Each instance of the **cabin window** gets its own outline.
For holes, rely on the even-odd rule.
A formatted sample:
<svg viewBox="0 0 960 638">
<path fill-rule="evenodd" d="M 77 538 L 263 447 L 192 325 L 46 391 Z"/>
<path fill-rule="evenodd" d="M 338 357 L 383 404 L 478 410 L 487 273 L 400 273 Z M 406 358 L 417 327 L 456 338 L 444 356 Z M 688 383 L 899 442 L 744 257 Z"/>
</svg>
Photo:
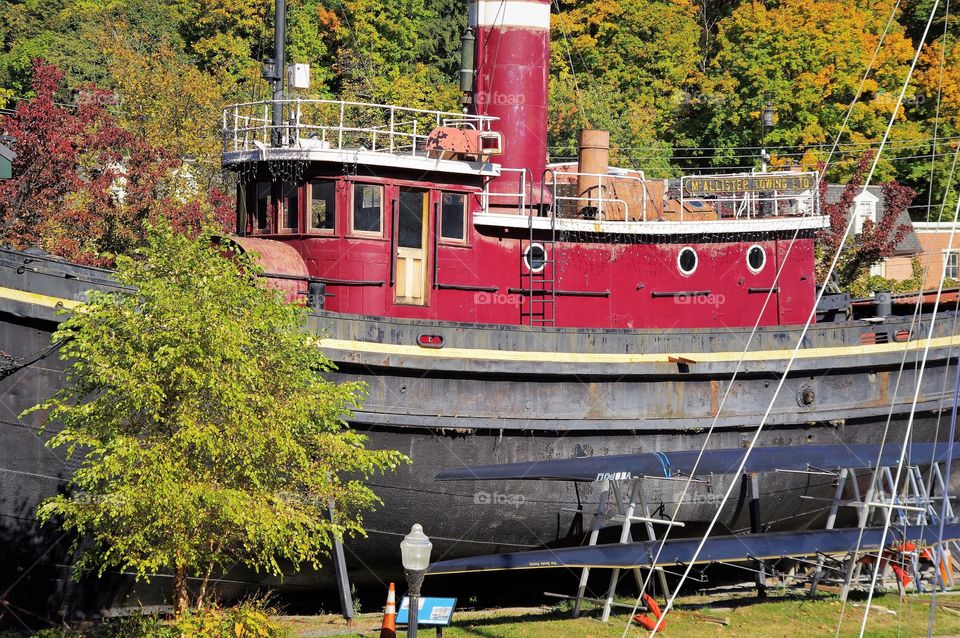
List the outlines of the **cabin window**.
<svg viewBox="0 0 960 638">
<path fill-rule="evenodd" d="M 419 249 L 423 249 L 425 199 L 427 195 L 426 191 L 411 189 L 400 189 L 397 237 L 397 246 L 401 247 Z"/>
<path fill-rule="evenodd" d="M 328 180 L 315 180 L 310 183 L 310 214 L 309 219 L 310 231 L 331 232 L 335 230 L 336 207 L 336 183 Z"/>
<path fill-rule="evenodd" d="M 960 252 L 952 252 L 945 252 L 945 271 L 944 276 L 947 278 L 960 279 Z"/>
<path fill-rule="evenodd" d="M 684 247 L 679 253 L 677 259 L 678 270 L 684 275 L 690 275 L 694 273 L 698 265 L 698 256 L 695 250 L 690 247 Z"/>
<path fill-rule="evenodd" d="M 766 254 L 764 248 L 758 245 L 753 245 L 748 249 L 746 258 L 748 269 L 754 273 L 758 273 L 763 270 L 766 260 Z"/>
<path fill-rule="evenodd" d="M 269 223 L 270 201 L 272 193 L 272 184 L 268 182 L 258 182 L 256 186 L 256 209 L 255 231 L 262 233 L 269 232 Z"/>
<path fill-rule="evenodd" d="M 382 235 L 383 204 L 383 186 L 371 184 L 358 184 L 353 184 L 353 201 L 352 230 L 357 233 Z"/>
<path fill-rule="evenodd" d="M 291 183 L 282 183 L 280 200 L 281 204 L 281 208 L 279 220 L 282 231 L 291 232 L 296 232 L 299 228 L 299 188 L 297 184 Z"/>
<path fill-rule="evenodd" d="M 538 243 L 534 243 L 529 245 L 523 254 L 523 260 L 524 264 L 529 271 L 534 273 L 538 273 L 543 271 L 546 265 L 547 257 L 546 251 L 543 245 Z"/>
<path fill-rule="evenodd" d="M 441 223 L 440 236 L 444 239 L 457 241 L 461 242 L 465 241 L 466 235 L 465 231 L 466 209 L 466 195 L 458 193 L 442 193 L 441 212 Z"/>
</svg>

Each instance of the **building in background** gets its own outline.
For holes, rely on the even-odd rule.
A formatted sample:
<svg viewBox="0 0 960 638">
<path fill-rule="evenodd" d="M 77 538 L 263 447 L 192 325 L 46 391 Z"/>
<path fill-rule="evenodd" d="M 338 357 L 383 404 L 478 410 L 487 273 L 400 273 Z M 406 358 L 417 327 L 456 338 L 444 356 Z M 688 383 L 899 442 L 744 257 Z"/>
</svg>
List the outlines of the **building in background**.
<svg viewBox="0 0 960 638">
<path fill-rule="evenodd" d="M 925 272 L 923 289 L 937 289 L 942 272 L 946 277 L 956 280 L 960 278 L 960 223 L 952 221 L 950 222 L 914 222 L 912 226 L 922 248 L 920 256 L 920 262 Z M 944 273 L 944 264 L 946 264 L 946 269 Z"/>
<path fill-rule="evenodd" d="M 896 280 L 910 279 L 912 275 L 912 257 L 922 254 L 923 248 L 915 230 L 907 232 L 895 248 L 894 255 L 872 266 L 870 274 Z M 875 224 L 882 218 L 885 210 L 881 186 L 869 186 L 866 191 L 862 192 L 855 198 L 852 210 L 847 213 L 857 216 L 852 231 L 855 235 L 862 231 L 865 221 L 869 220 Z M 826 203 L 836 203 L 840 198 L 847 186 L 831 184 L 827 186 Z M 901 212 L 896 224 L 915 227 L 906 210 Z"/>
</svg>

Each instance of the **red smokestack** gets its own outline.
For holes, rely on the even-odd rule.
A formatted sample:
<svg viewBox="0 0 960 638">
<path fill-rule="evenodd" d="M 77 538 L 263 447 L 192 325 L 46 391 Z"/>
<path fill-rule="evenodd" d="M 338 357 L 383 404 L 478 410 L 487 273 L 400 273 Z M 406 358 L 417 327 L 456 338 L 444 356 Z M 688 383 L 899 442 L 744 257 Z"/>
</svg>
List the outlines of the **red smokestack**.
<svg viewBox="0 0 960 638">
<path fill-rule="evenodd" d="M 539 201 L 542 175 L 546 165 L 547 143 L 547 103 L 548 97 L 550 0 L 472 0 L 469 21 L 476 37 L 476 77 L 473 93 L 473 110 L 476 114 L 494 116 L 500 119 L 491 128 L 502 133 L 504 152 L 494 160 L 503 167 L 528 169 L 527 182 L 533 181 L 533 197 L 527 197 L 528 204 Z M 491 184 L 491 192 L 519 193 L 519 174 L 506 173 Z M 500 203 L 493 197 L 492 204 Z"/>
</svg>

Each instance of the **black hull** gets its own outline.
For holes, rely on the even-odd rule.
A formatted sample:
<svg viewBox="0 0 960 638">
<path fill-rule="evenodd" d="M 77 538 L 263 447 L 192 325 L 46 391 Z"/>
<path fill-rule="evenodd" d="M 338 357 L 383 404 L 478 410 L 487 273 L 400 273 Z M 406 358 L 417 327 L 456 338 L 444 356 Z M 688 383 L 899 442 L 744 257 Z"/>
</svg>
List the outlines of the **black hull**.
<svg viewBox="0 0 960 638">
<path fill-rule="evenodd" d="M 347 544 L 351 579 L 362 587 L 400 579 L 398 543 L 414 522 L 422 523 L 434 542 L 436 559 L 577 543 L 590 525 L 597 498 L 596 485 L 561 482 L 436 482 L 435 472 L 450 467 L 593 455 L 699 449 L 712 422 L 718 423 L 708 448 L 742 448 L 760 422 L 800 332 L 799 326 L 760 329 L 743 356 L 750 330 L 714 331 L 537 330 L 526 327 L 465 325 L 318 314 L 310 325 L 329 340 L 323 345 L 340 367 L 333 377 L 367 381 L 371 396 L 352 422 L 369 435 L 371 447 L 397 449 L 413 458 L 413 464 L 371 482 L 384 505 L 364 518 L 370 536 Z M 110 288 L 109 273 L 0 251 L 0 348 L 19 360 L 0 378 L 0 401 L 4 405 L 0 438 L 0 557 L 2 590 L 14 585 L 9 599 L 49 609 L 95 609 L 120 604 L 132 594 L 128 579 L 117 578 L 75 585 L 68 582 L 69 540 L 37 527 L 33 514 L 37 502 L 63 488 L 74 466 L 43 445 L 34 423 L 19 421 L 18 414 L 63 386 L 63 365 L 48 345 L 58 317 L 49 299 L 81 300 L 87 288 Z M 881 326 L 859 321 L 813 326 L 767 420 L 758 444 L 792 448 L 800 456 L 805 445 L 878 443 L 889 420 L 888 440 L 903 442 L 928 332 L 931 338 L 913 426 L 913 441 L 945 441 L 956 357 L 957 313 L 941 312 L 930 334 L 930 318 L 889 317 Z M 822 526 L 827 504 L 803 496 L 830 497 L 831 477 L 796 474 L 770 474 L 762 476 L 762 517 L 772 531 Z M 693 485 L 679 511 L 690 535 L 711 518 L 732 476 L 713 476 Z M 298 599 L 333 586 L 331 573 L 302 573 L 266 583 Z M 668 516 L 675 511 L 681 483 L 650 479 L 645 483 L 651 508 Z M 724 529 L 741 532 L 749 526 L 746 492 L 740 485 L 719 518 Z M 250 575 L 230 574 L 221 589 L 229 595 L 264 582 Z M 431 352 L 414 345 L 421 334 L 441 334 L 446 346 Z M 162 577 L 136 592 L 137 600 L 151 599 L 166 583 Z M 865 335 L 882 333 L 881 346 L 863 345 Z M 587 516 L 567 511 L 580 503 Z"/>
</svg>

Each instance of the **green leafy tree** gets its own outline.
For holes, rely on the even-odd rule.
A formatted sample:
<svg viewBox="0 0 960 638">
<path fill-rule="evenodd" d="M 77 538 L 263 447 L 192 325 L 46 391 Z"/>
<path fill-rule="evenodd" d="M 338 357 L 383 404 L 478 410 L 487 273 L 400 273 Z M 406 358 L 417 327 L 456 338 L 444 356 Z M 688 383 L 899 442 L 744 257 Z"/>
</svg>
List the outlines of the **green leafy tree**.
<svg viewBox="0 0 960 638">
<path fill-rule="evenodd" d="M 365 449 L 365 437 L 347 427 L 345 420 L 364 396 L 361 383 L 333 384 L 322 377 L 332 365 L 319 349 L 316 338 L 302 331 L 306 313 L 302 305 L 285 303 L 280 293 L 260 285 L 259 269 L 251 256 L 224 257 L 207 232 L 194 241 L 161 224 L 152 229 L 141 259 L 118 257 L 116 280 L 128 290 L 91 294 L 88 304 L 63 322 L 53 338 L 69 362 L 69 385 L 52 398 L 28 411 L 42 411 L 47 423 L 63 423 L 47 444 L 83 457 L 68 492 L 43 501 L 38 512 L 43 522 L 57 521 L 84 539 L 77 569 L 118 567 L 145 577 L 163 569 L 173 573 L 174 606 L 179 613 L 191 605 L 188 576 L 203 579 L 196 601 L 203 601 L 209 577 L 236 564 L 278 576 L 284 564 L 317 566 L 333 537 L 363 533 L 362 513 L 380 501 L 360 479 L 408 461 L 399 451 Z M 337 518 L 330 523 L 325 512 L 331 499 L 337 506 Z"/>
<path fill-rule="evenodd" d="M 552 19 L 551 95 L 549 133 L 558 155 L 574 156 L 578 129 L 588 126 L 610 130 L 615 159 L 660 174 L 669 172 L 670 143 L 675 140 L 677 115 L 682 104 L 680 97 L 687 84 L 697 74 L 699 29 L 694 4 L 686 0 L 625 1 L 599 0 L 580 2 L 565 0 L 559 3 L 561 12 Z"/>
<path fill-rule="evenodd" d="M 725 147 L 714 155 L 715 164 L 751 166 L 754 158 L 737 157 L 734 148 L 761 145 L 811 147 L 831 142 L 838 131 L 873 55 L 891 7 L 884 1 L 872 6 L 832 0 L 785 0 L 776 3 L 744 2 L 718 24 L 717 51 L 701 94 L 706 98 L 699 116 L 703 118 L 703 145 Z M 877 143 L 884 133 L 912 58 L 913 48 L 902 27 L 894 21 L 848 123 L 848 130 L 842 141 L 853 144 Z M 899 118 L 891 140 L 902 145 L 920 136 L 918 129 Z M 778 122 L 773 129 L 763 130 L 759 115 L 769 101 L 777 108 Z M 862 149 L 846 154 L 838 164 L 847 175 L 855 168 Z M 822 153 L 812 152 L 801 160 L 812 169 L 824 158 Z M 882 162 L 877 178 L 885 181 L 893 176 L 893 166 Z M 914 98 L 912 89 L 906 97 Z"/>
</svg>

